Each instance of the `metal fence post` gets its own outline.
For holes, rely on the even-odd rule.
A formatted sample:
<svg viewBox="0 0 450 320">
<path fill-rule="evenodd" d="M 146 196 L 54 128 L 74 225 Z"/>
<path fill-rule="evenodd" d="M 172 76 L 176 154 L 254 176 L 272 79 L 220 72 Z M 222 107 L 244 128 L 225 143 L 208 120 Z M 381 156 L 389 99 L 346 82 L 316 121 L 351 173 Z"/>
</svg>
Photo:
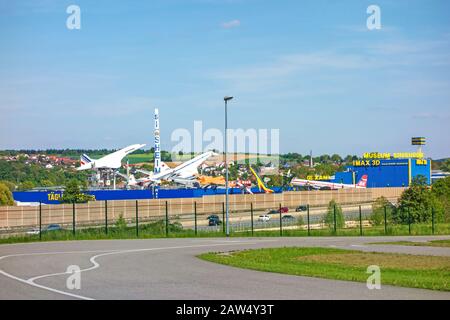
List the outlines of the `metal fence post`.
<svg viewBox="0 0 450 320">
<path fill-rule="evenodd" d="M 195 235 L 197 236 L 198 231 L 197 230 L 197 202 L 194 202 L 194 211 L 195 227 Z"/>
<path fill-rule="evenodd" d="M 432 208 L 432 233 L 434 236 L 435 232 L 435 210 L 436 209 Z"/>
<path fill-rule="evenodd" d="M 283 234 L 282 225 L 282 206 L 280 202 L 279 207 L 279 211 L 280 227 L 280 236 L 284 235 Z"/>
<path fill-rule="evenodd" d="M 72 218 L 73 222 L 72 229 L 73 236 L 75 236 L 76 230 L 76 222 L 75 213 L 76 215 L 75 206 L 75 202 L 73 202 L 72 214 Z"/>
<path fill-rule="evenodd" d="M 254 235 L 254 217 L 253 206 L 253 202 L 251 202 L 251 233 L 253 237 Z"/>
<path fill-rule="evenodd" d="M 334 204 L 334 210 L 333 208 L 334 216 L 334 233 L 337 234 L 337 226 L 336 211 L 336 204 Z"/>
<path fill-rule="evenodd" d="M 42 202 L 39 202 L 39 240 L 42 240 Z"/>
<path fill-rule="evenodd" d="M 307 224 L 308 236 L 310 236 L 310 206 L 308 203 L 307 208 Z"/>
<path fill-rule="evenodd" d="M 165 202 L 165 207 L 166 221 L 165 225 L 166 237 L 168 237 L 169 233 L 169 223 L 168 206 L 168 201 Z"/>
<path fill-rule="evenodd" d="M 408 215 L 408 223 L 409 231 L 409 235 L 411 235 L 411 218 L 410 214 L 410 210 L 409 206 L 407 211 Z"/>
<path fill-rule="evenodd" d="M 108 234 L 108 202 L 109 201 L 105 200 L 105 233 Z"/>
<path fill-rule="evenodd" d="M 385 204 L 384 209 L 384 220 L 385 234 L 387 234 L 387 207 Z"/>
<path fill-rule="evenodd" d="M 136 237 L 139 237 L 139 221 L 138 204 L 138 200 L 136 200 L 135 208 L 136 220 Z"/>
<path fill-rule="evenodd" d="M 222 214 L 223 220 L 222 218 L 223 231 L 224 235 L 226 232 L 226 228 L 225 230 L 226 225 L 225 216 L 225 204 L 226 203 L 222 202 Z"/>
<path fill-rule="evenodd" d="M 359 212 L 360 228 L 360 236 L 363 236 L 363 232 L 362 219 L 362 208 L 360 204 L 359 207 Z"/>
</svg>

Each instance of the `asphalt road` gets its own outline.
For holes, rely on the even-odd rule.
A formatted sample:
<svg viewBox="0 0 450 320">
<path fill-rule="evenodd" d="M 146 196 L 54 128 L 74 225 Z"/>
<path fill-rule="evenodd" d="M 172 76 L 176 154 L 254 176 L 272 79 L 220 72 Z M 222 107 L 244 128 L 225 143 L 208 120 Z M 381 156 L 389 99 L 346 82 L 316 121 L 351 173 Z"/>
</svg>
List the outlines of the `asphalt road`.
<svg viewBox="0 0 450 320">
<path fill-rule="evenodd" d="M 230 229 L 236 231 L 247 231 L 251 230 L 251 212 L 238 212 L 232 214 L 230 218 Z M 254 229 L 268 229 L 279 228 L 280 224 L 279 219 L 279 214 L 269 214 L 270 220 L 265 222 L 258 219 L 262 215 L 267 215 L 267 210 L 254 212 L 254 219 L 253 223 Z M 294 220 L 282 220 L 283 227 L 292 227 L 298 225 L 298 218 L 301 217 L 304 225 L 307 223 L 307 215 L 306 211 L 298 212 L 291 210 L 287 213 L 283 214 L 283 216 L 292 216 Z M 328 208 L 312 208 L 310 211 L 310 225 L 322 224 Z M 358 206 L 348 206 L 343 208 L 344 218 L 347 221 L 359 221 L 359 210 Z M 208 220 L 205 218 L 210 215 L 203 215 L 198 218 L 198 230 L 214 232 L 215 231 L 222 231 L 222 226 L 208 226 Z M 372 213 L 372 209 L 371 205 L 364 205 L 362 208 L 361 215 L 363 220 L 367 220 Z M 193 215 L 180 221 L 185 228 L 194 229 L 194 217 Z M 222 221 L 222 214 L 216 214 L 221 219 Z"/>
<path fill-rule="evenodd" d="M 296 238 L 168 239 L 64 242 L 5 245 L 0 246 L 0 299 L 191 299 L 195 300 L 232 299 L 424 299 L 441 299 L 450 300 L 450 292 L 444 292 L 388 286 L 382 285 L 382 290 L 368 290 L 365 283 L 361 283 L 285 275 L 233 268 L 200 260 L 195 256 L 203 252 L 237 250 L 267 247 L 308 246 L 333 247 L 367 251 L 394 252 L 425 255 L 450 256 L 450 248 L 367 245 L 370 242 L 408 240 L 421 241 L 433 239 L 450 239 L 446 237 L 430 237 Z M 81 269 L 81 290 L 68 290 L 66 283 L 70 275 L 65 273 L 69 265 L 78 265 Z"/>
</svg>

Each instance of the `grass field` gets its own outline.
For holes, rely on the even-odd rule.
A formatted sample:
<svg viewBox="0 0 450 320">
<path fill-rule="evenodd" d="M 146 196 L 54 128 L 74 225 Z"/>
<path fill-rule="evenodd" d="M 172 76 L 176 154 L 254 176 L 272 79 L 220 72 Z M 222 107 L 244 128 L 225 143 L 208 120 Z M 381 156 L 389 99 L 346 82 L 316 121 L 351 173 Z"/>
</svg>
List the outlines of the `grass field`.
<svg viewBox="0 0 450 320">
<path fill-rule="evenodd" d="M 375 265 L 379 266 L 381 270 L 381 284 L 389 285 L 446 291 L 450 291 L 450 257 L 420 256 L 402 254 L 380 253 L 374 253 L 328 248 L 295 248 L 280 248 L 264 249 L 219 253 L 209 253 L 198 256 L 204 260 L 236 267 L 261 271 L 287 274 L 301 276 L 306 276 L 350 281 L 365 282 L 370 275 L 367 271 L 368 266 Z"/>
<path fill-rule="evenodd" d="M 362 236 L 376 236 L 387 235 L 394 236 L 417 235 L 450 235 L 450 224 L 446 223 L 435 224 L 434 234 L 431 224 L 422 223 L 424 224 L 412 224 L 410 229 L 408 225 L 402 225 L 398 224 L 394 225 L 388 225 L 386 229 L 382 226 L 362 227 Z M 338 228 L 335 233 L 333 228 L 311 229 L 310 232 L 310 236 L 361 236 L 361 231 L 359 227 L 354 228 Z M 282 231 L 282 236 L 308 236 L 308 231 L 305 229 L 286 229 Z M 280 230 L 265 230 L 261 229 L 259 230 L 255 230 L 253 234 L 256 236 L 280 236 Z M 251 231 L 235 231 L 242 236 L 251 236 Z"/>
<path fill-rule="evenodd" d="M 109 225 L 107 234 L 105 227 L 94 227 L 77 229 L 74 236 L 72 229 L 66 229 L 58 231 L 42 232 L 42 238 L 40 239 L 39 235 L 32 235 L 14 236 L 0 239 L 0 244 L 22 243 L 44 241 L 44 242 L 55 241 L 88 240 L 128 239 L 133 239 L 162 238 L 169 237 L 174 238 L 197 237 L 220 237 L 224 234 L 217 232 L 201 232 L 196 235 L 194 230 L 188 229 L 183 229 L 177 224 L 169 223 L 167 235 L 165 221 L 157 221 L 152 223 L 140 224 L 137 232 L 135 226 L 124 226 L 118 227 L 114 225 Z"/>
<path fill-rule="evenodd" d="M 390 242 L 386 242 L 370 243 L 373 244 L 379 244 L 396 245 L 415 246 L 421 246 L 440 247 L 450 247 L 450 240 L 436 240 L 432 241 L 422 242 L 404 241 Z"/>
</svg>

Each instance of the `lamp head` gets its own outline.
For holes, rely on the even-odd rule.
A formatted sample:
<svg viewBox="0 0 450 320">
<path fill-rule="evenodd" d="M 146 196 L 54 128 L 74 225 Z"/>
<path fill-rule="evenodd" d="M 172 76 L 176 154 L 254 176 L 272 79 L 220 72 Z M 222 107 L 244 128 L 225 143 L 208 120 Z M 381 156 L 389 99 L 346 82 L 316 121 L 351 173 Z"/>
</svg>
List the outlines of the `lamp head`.
<svg viewBox="0 0 450 320">
<path fill-rule="evenodd" d="M 226 96 L 225 98 L 224 96 L 224 101 L 226 102 L 231 100 L 235 97 L 230 96 Z"/>
</svg>

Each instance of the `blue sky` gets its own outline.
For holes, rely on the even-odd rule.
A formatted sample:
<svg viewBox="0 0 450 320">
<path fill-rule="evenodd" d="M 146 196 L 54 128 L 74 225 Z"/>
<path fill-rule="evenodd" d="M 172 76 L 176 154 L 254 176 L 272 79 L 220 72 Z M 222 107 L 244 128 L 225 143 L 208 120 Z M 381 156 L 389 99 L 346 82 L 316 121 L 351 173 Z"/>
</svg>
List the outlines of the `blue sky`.
<svg viewBox="0 0 450 320">
<path fill-rule="evenodd" d="M 410 140 L 411 136 L 426 136 L 429 143 L 425 149 L 427 155 L 437 158 L 450 156 L 450 2 L 434 0 L 338 1 L 180 0 L 149 1 L 59 0 L 0 0 L 0 148 L 117 148 L 134 143 L 153 143 L 152 118 L 154 106 L 161 109 L 162 149 L 169 149 L 176 143 L 170 141 L 171 132 L 178 128 L 193 129 L 194 120 L 202 120 L 204 128 L 223 128 L 223 96 L 232 95 L 237 98 L 230 104 L 229 119 L 231 128 L 280 129 L 280 147 L 282 152 L 317 153 L 359 154 L 370 151 L 389 152 L 411 151 Z M 371 31 L 366 28 L 367 6 L 375 4 L 381 8 L 382 29 Z M 81 30 L 68 30 L 66 9 L 71 3 L 81 7 Z"/>
</svg>

